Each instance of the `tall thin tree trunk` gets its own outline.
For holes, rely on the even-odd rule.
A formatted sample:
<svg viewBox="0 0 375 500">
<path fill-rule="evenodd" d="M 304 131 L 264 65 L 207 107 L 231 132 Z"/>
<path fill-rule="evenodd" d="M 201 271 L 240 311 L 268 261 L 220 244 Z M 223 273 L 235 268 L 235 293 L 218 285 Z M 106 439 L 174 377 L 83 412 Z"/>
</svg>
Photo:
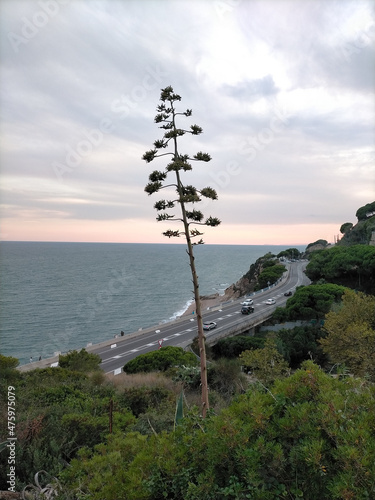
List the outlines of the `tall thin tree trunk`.
<svg viewBox="0 0 375 500">
<path fill-rule="evenodd" d="M 203 327 L 203 322 L 201 310 L 201 303 L 199 289 L 198 278 L 195 266 L 195 259 L 193 254 L 193 250 L 190 238 L 187 238 L 189 259 L 190 259 L 190 265 L 193 279 L 195 303 L 196 307 L 196 312 L 198 331 L 198 341 L 200 358 L 201 378 L 201 385 L 202 391 L 201 395 L 202 413 L 204 418 L 209 407 L 208 387 L 207 378 L 207 367 L 206 358 L 205 341 Z"/>
<path fill-rule="evenodd" d="M 201 396 L 202 416 L 205 418 L 209 405 L 207 374 L 207 368 L 205 342 L 203 327 L 203 321 L 202 317 L 198 278 L 196 270 L 195 261 L 189 227 L 186 214 L 185 204 L 183 200 L 183 192 L 182 185 L 178 169 L 176 172 L 177 184 L 180 200 L 180 204 L 182 212 L 182 217 L 187 245 L 187 252 L 189 256 L 190 265 L 194 290 L 194 295 L 195 301 L 198 332 L 198 340 L 200 361 L 201 379 Z M 175 158 L 178 158 L 177 140 L 174 137 L 175 154 Z M 173 125 L 175 129 L 174 112 L 173 110 Z"/>
</svg>

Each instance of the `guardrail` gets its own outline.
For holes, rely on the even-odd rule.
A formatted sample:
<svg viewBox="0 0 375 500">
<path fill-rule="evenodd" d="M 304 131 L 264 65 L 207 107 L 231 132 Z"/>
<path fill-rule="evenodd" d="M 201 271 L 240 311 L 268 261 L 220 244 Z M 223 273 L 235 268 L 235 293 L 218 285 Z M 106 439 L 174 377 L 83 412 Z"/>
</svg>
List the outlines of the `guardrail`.
<svg viewBox="0 0 375 500">
<path fill-rule="evenodd" d="M 141 328 L 137 331 L 121 336 L 116 335 L 115 337 L 96 344 L 89 343 L 84 347 L 88 352 L 92 352 L 102 347 L 111 347 L 135 337 L 154 331 L 162 326 L 169 324 L 182 322 L 186 320 L 189 316 L 181 316 L 169 321 L 163 321 L 154 326 Z M 207 338 L 207 342 L 209 343 L 231 335 L 237 335 L 241 333 L 257 326 L 266 320 L 270 318 L 274 309 L 272 309 L 261 316 L 253 317 L 246 322 L 243 318 L 235 325 L 222 332 L 216 333 L 211 337 Z M 52 357 L 37 361 L 17 367 L 18 371 L 27 371 L 39 368 L 53 367 L 58 366 L 59 354 L 66 354 L 58 352 Z M 289 266 L 287 266 L 283 276 L 277 280 L 274 284 L 262 289 L 246 295 L 245 297 L 252 297 L 277 287 L 285 281 L 289 275 Z M 205 309 L 205 311 L 215 311 L 220 309 L 225 305 L 242 301 L 244 297 L 230 300 Z"/>
<path fill-rule="evenodd" d="M 245 300 L 244 299 L 253 297 L 257 295 L 265 292 L 282 284 L 282 282 L 286 281 L 289 275 L 289 267 L 287 267 L 286 270 L 280 278 L 273 284 L 260 290 L 255 291 L 235 299 L 233 299 L 223 302 L 216 306 L 207 307 L 204 311 L 215 311 L 221 308 L 222 306 L 241 301 Z"/>
<path fill-rule="evenodd" d="M 220 339 L 241 334 L 242 333 L 252 329 L 261 324 L 272 316 L 274 309 L 273 307 L 271 311 L 267 311 L 259 316 L 250 318 L 246 321 L 242 318 L 238 320 L 235 324 L 228 328 L 220 332 L 215 332 L 210 336 L 206 338 L 206 343 L 211 345 L 215 343 Z"/>
</svg>

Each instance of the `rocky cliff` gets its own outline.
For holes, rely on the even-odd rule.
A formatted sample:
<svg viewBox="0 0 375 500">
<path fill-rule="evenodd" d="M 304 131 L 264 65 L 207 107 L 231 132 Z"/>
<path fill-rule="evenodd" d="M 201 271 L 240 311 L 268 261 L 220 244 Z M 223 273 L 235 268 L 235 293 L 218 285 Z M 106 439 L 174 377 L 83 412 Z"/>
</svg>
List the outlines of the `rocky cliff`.
<svg viewBox="0 0 375 500">
<path fill-rule="evenodd" d="M 238 298 L 253 292 L 258 284 L 259 277 L 264 269 L 269 266 L 270 261 L 275 262 L 280 262 L 271 254 L 266 254 L 265 256 L 261 257 L 253 264 L 251 264 L 249 271 L 244 275 L 235 283 L 229 286 L 225 291 L 224 296 L 219 296 L 218 294 L 202 297 L 203 300 L 212 300 L 216 298 L 221 302 Z"/>
</svg>

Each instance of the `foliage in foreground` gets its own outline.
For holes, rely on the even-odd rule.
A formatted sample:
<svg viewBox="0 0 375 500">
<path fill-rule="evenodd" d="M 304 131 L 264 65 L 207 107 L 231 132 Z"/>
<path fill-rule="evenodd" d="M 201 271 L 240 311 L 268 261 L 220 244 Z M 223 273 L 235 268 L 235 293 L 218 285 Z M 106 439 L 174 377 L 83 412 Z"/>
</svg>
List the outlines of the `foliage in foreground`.
<svg viewBox="0 0 375 500">
<path fill-rule="evenodd" d="M 242 364 L 247 370 L 251 370 L 257 378 L 259 380 L 267 385 L 274 382 L 278 378 L 286 376 L 290 373 L 288 363 L 284 360 L 282 355 L 278 352 L 275 341 L 272 339 L 267 339 L 263 348 L 254 350 L 243 351 L 240 356 L 240 360 Z"/>
<path fill-rule="evenodd" d="M 346 365 L 350 372 L 358 376 L 368 376 L 371 380 L 375 381 L 375 297 L 347 290 L 343 297 L 342 307 L 336 311 L 332 311 L 327 314 L 324 328 L 327 332 L 328 336 L 320 340 L 324 351 L 330 356 L 332 362 Z"/>
<path fill-rule="evenodd" d="M 65 487 L 72 491 L 81 490 L 77 498 L 95 500 L 136 500 L 181 499 L 188 500 L 253 499 L 271 500 L 279 498 L 303 498 L 307 500 L 366 500 L 375 496 L 375 442 L 373 438 L 375 423 L 374 386 L 360 379 L 348 378 L 340 380 L 325 374 L 311 362 L 305 362 L 304 367 L 289 378 L 277 381 L 268 390 L 256 385 L 217 416 L 211 416 L 203 421 L 192 410 L 173 433 L 164 433 L 147 438 L 137 433 L 111 435 L 105 444 L 100 444 L 93 450 L 83 449 L 62 476 Z"/>
<path fill-rule="evenodd" d="M 112 398 L 114 407 L 113 428 L 123 431 L 134 424 L 135 418 L 130 412 L 127 400 L 116 395 L 113 386 L 96 384 L 95 377 L 91 378 L 84 374 L 59 367 L 17 372 L 17 378 L 6 370 L 1 369 L 0 375 L 3 382 L 1 386 L 1 400 L 6 401 L 7 387 L 11 380 L 16 398 L 16 434 L 17 438 L 15 452 L 17 460 L 17 490 L 21 490 L 26 484 L 33 483 L 35 474 L 39 471 L 46 470 L 51 476 L 56 476 L 76 454 L 80 447 L 97 445 L 104 440 L 109 431 L 109 403 Z M 7 453 L 3 451 L 0 455 L 0 489 L 6 489 Z M 8 437 L 6 411 L 4 404 L 0 414 L 0 441 L 4 441 Z"/>
</svg>

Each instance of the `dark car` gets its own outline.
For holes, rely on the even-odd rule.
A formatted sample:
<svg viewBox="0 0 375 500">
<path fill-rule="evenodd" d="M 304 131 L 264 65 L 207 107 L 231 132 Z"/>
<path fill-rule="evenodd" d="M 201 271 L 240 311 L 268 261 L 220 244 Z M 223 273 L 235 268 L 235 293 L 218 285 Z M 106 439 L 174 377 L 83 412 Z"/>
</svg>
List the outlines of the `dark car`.
<svg viewBox="0 0 375 500">
<path fill-rule="evenodd" d="M 211 321 L 212 322 L 204 322 L 203 325 L 203 330 L 211 330 L 215 328 L 216 328 L 217 324 L 215 322 Z"/>
<path fill-rule="evenodd" d="M 291 290 L 290 290 L 286 292 L 285 291 L 284 296 L 292 296 L 292 294 L 293 294 Z"/>
<path fill-rule="evenodd" d="M 244 314 L 248 314 L 246 315 L 253 313 L 254 311 L 254 307 L 250 306 L 243 306 L 241 309 L 241 313 Z"/>
</svg>

